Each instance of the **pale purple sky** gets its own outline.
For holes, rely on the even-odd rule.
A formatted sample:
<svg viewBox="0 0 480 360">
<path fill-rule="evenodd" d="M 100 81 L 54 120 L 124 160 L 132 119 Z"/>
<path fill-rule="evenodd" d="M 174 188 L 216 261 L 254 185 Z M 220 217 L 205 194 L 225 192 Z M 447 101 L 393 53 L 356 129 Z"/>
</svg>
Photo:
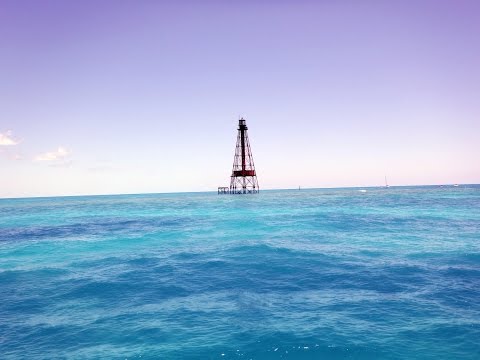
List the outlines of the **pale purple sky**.
<svg viewBox="0 0 480 360">
<path fill-rule="evenodd" d="M 261 188 L 359 186 L 382 185 L 386 174 L 391 185 L 467 183 L 480 183 L 480 1 L 400 1 L 142 1 L 0 1 L 0 197 L 215 190 L 217 186 L 228 185 L 234 151 L 238 117 L 245 116 Z"/>
</svg>

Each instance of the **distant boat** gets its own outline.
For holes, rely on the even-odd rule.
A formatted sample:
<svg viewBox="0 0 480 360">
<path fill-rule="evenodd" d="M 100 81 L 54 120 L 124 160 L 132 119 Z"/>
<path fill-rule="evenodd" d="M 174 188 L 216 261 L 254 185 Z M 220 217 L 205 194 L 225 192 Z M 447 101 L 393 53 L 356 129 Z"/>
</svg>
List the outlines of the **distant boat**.
<svg viewBox="0 0 480 360">
<path fill-rule="evenodd" d="M 459 184 L 455 184 L 452 186 L 457 187 L 459 186 Z"/>
<path fill-rule="evenodd" d="M 357 190 L 362 193 L 366 193 L 368 191 L 364 189 L 359 189 L 361 190 Z"/>
<path fill-rule="evenodd" d="M 387 177 L 385 175 L 385 188 L 389 188 L 389 185 L 387 181 Z"/>
</svg>

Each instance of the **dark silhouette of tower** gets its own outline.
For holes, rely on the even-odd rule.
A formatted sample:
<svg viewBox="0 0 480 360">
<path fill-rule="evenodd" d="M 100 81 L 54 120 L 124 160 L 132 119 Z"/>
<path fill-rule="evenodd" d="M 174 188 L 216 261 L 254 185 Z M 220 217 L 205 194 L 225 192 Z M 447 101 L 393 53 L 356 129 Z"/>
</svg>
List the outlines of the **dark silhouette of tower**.
<svg viewBox="0 0 480 360">
<path fill-rule="evenodd" d="M 239 121 L 238 133 L 234 159 L 231 177 L 230 188 L 229 187 L 230 194 L 235 194 L 258 193 L 259 189 L 254 163 L 248 137 L 246 122 L 242 117 Z"/>
</svg>

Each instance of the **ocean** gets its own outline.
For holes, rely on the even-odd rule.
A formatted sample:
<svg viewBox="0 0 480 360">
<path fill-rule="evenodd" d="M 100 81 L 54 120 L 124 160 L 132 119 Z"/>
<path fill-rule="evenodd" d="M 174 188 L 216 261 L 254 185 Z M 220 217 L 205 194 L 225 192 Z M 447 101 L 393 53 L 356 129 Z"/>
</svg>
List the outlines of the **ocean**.
<svg viewBox="0 0 480 360">
<path fill-rule="evenodd" d="M 7 199 L 0 200 L 0 359 L 417 359 L 480 359 L 480 185 L 457 186 L 403 187 L 352 189 L 324 189 L 261 191 L 259 195 L 218 195 L 214 193 L 194 193 Z"/>
</svg>

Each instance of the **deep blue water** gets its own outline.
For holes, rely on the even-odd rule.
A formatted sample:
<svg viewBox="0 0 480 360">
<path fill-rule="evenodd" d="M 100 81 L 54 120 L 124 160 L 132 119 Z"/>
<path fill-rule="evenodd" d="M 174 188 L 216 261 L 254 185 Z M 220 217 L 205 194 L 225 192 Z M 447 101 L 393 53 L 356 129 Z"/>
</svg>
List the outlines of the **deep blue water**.
<svg viewBox="0 0 480 360">
<path fill-rule="evenodd" d="M 145 359 L 153 358 L 187 359 L 480 359 L 480 186 L 418 187 L 371 189 L 364 193 L 351 189 L 264 191 L 257 195 L 236 196 L 207 193 L 77 197 L 0 200 L 0 358 Z"/>
</svg>

